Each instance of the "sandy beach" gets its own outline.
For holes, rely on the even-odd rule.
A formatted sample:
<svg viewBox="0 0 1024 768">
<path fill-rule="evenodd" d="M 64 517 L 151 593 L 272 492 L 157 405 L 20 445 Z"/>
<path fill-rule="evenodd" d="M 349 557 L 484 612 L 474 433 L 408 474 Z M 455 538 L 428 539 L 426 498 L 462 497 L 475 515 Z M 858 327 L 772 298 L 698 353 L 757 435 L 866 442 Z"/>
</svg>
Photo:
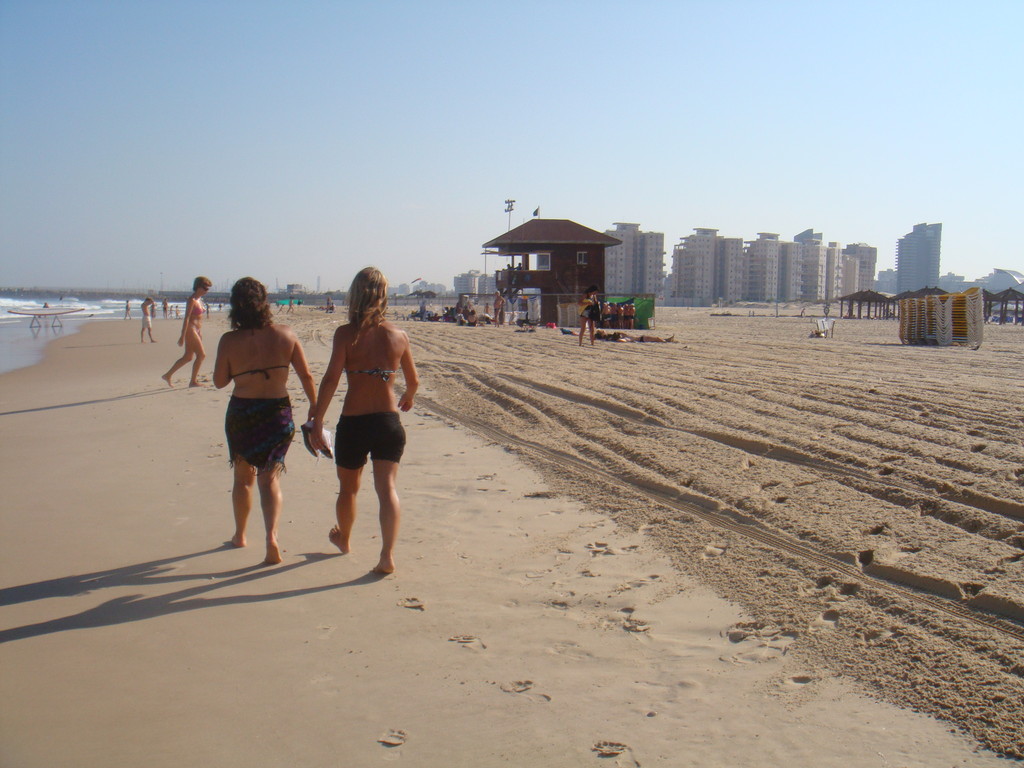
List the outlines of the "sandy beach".
<svg viewBox="0 0 1024 768">
<path fill-rule="evenodd" d="M 4 503 L 0 518 L 0 765 L 13 767 L 58 766 L 464 766 L 997 766 L 1024 755 L 1024 328 L 986 326 L 982 349 L 903 347 L 891 321 L 840 321 L 833 339 L 808 339 L 809 319 L 713 315 L 709 310 L 660 309 L 656 332 L 678 343 L 587 345 L 556 332 L 398 321 L 409 332 L 422 381 L 416 409 L 402 417 L 410 439 L 398 478 L 404 516 L 394 576 L 374 577 L 378 534 L 372 484 L 363 483 L 353 554 L 342 556 L 327 542 L 337 485 L 333 465 L 293 443 L 284 480 L 283 565 L 262 568 L 258 509 L 245 550 L 224 546 L 232 530 L 223 416 L 229 391 L 165 387 L 158 377 L 177 355 L 178 322 L 156 321 L 157 344 L 139 344 L 137 323 L 98 322 L 51 342 L 40 364 L 0 376 Z M 317 381 L 326 366 L 334 327 L 342 318 L 305 309 L 279 318 L 300 332 Z M 205 326 L 207 384 L 224 315 L 213 314 Z M 298 419 L 306 406 L 294 376 L 290 387 Z"/>
</svg>

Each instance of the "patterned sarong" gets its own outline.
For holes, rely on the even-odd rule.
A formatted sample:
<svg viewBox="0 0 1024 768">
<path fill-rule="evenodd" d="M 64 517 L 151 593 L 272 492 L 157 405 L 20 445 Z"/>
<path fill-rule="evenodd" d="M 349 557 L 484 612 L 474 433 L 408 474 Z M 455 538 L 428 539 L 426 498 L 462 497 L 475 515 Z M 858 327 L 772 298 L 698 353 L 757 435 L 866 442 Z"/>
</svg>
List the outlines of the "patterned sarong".
<svg viewBox="0 0 1024 768">
<path fill-rule="evenodd" d="M 241 398 L 232 395 L 226 412 L 225 427 L 229 452 L 229 459 L 232 464 L 238 457 L 261 471 L 277 468 L 283 469 L 285 456 L 290 446 L 295 430 L 289 397 L 265 399 Z"/>
</svg>

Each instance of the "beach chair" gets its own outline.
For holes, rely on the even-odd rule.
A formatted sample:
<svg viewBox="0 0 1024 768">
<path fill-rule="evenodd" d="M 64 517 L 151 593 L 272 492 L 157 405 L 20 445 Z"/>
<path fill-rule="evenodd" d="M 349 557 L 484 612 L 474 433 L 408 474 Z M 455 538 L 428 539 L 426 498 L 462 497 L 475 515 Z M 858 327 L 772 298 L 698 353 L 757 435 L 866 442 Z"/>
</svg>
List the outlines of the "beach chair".
<svg viewBox="0 0 1024 768">
<path fill-rule="evenodd" d="M 825 318 L 818 318 L 814 319 L 815 328 L 810 335 L 813 337 L 826 338 L 834 336 L 834 331 L 835 319 L 827 317 Z"/>
</svg>

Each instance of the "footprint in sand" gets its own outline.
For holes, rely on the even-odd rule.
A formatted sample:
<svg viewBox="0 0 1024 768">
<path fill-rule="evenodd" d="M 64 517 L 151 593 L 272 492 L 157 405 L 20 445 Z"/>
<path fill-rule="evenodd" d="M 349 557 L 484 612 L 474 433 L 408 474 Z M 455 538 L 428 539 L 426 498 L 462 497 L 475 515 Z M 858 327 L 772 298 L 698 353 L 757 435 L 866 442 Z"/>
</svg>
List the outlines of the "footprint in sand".
<svg viewBox="0 0 1024 768">
<path fill-rule="evenodd" d="M 548 649 L 548 652 L 579 661 L 592 658 L 592 654 L 584 650 L 581 646 L 576 643 L 568 641 L 556 642 L 552 647 Z"/>
<path fill-rule="evenodd" d="M 727 657 L 723 655 L 719 660 L 737 664 L 754 664 L 774 661 L 779 659 L 784 655 L 784 651 L 766 644 L 765 643 L 750 650 L 742 651 Z"/>
<path fill-rule="evenodd" d="M 622 625 L 625 630 L 632 633 L 645 633 L 650 631 L 651 626 L 642 620 L 627 616 L 623 621 Z"/>
<path fill-rule="evenodd" d="M 477 637 L 472 635 L 456 635 L 449 638 L 449 642 L 454 642 L 465 648 L 480 649 L 486 649 L 486 645 Z"/>
<path fill-rule="evenodd" d="M 635 579 L 617 586 L 614 591 L 620 593 L 640 588 L 661 577 L 654 575 L 648 578 L 641 578 Z"/>
<path fill-rule="evenodd" d="M 810 628 L 812 631 L 834 629 L 837 625 L 841 614 L 835 610 L 826 610 L 821 615 L 811 622 Z"/>
<path fill-rule="evenodd" d="M 705 546 L 702 555 L 702 559 L 709 559 L 721 556 L 728 550 L 725 544 L 710 544 Z"/>
<path fill-rule="evenodd" d="M 383 745 L 390 748 L 401 746 L 407 741 L 407 733 L 403 730 L 392 729 L 376 740 Z"/>
<path fill-rule="evenodd" d="M 621 768 L 639 768 L 640 764 L 632 755 L 631 748 L 627 745 L 619 742 L 605 741 L 599 741 L 593 745 L 591 749 L 601 758 L 615 758 L 615 765 Z"/>
<path fill-rule="evenodd" d="M 795 675 L 782 680 L 780 687 L 789 691 L 804 689 L 819 678 L 813 675 Z"/>
<path fill-rule="evenodd" d="M 883 629 L 868 629 L 862 631 L 858 634 L 864 646 L 871 647 L 883 644 L 892 639 L 897 637 L 895 632 Z"/>
<path fill-rule="evenodd" d="M 512 681 L 499 684 L 500 690 L 507 693 L 519 695 L 523 695 L 532 690 L 535 684 L 530 680 L 523 680 L 519 681 Z M 524 698 L 539 702 L 551 702 L 551 697 L 545 694 L 534 693 L 530 693 Z"/>
<path fill-rule="evenodd" d="M 786 654 L 789 646 L 797 638 L 797 633 L 772 626 L 764 625 L 758 621 L 738 622 L 723 633 L 731 643 L 741 646 L 741 650 L 730 656 L 721 656 L 720 660 L 736 664 L 760 663 L 777 660 Z"/>
<path fill-rule="evenodd" d="M 606 542 L 592 542 L 585 545 L 585 549 L 589 551 L 592 556 L 605 555 L 614 555 L 615 553 Z"/>
<path fill-rule="evenodd" d="M 499 686 L 501 690 L 507 693 L 523 693 L 533 688 L 534 684 L 532 680 L 524 680 L 501 683 Z"/>
<path fill-rule="evenodd" d="M 424 603 L 417 598 L 411 597 L 409 598 L 404 598 L 396 604 L 399 605 L 397 606 L 415 610 L 424 611 L 425 607 Z"/>
</svg>

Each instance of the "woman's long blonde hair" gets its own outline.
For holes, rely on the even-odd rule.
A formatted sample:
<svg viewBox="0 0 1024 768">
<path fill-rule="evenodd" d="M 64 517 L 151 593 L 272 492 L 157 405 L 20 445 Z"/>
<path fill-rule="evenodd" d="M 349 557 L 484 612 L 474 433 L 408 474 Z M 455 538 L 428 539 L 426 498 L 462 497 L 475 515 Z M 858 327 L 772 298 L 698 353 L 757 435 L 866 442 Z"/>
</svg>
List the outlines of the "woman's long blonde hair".
<svg viewBox="0 0 1024 768">
<path fill-rule="evenodd" d="M 354 278 L 348 293 L 348 312 L 349 322 L 356 327 L 356 337 L 364 330 L 384 322 L 387 304 L 388 281 L 381 271 L 374 267 L 367 267 L 360 271 Z"/>
</svg>

